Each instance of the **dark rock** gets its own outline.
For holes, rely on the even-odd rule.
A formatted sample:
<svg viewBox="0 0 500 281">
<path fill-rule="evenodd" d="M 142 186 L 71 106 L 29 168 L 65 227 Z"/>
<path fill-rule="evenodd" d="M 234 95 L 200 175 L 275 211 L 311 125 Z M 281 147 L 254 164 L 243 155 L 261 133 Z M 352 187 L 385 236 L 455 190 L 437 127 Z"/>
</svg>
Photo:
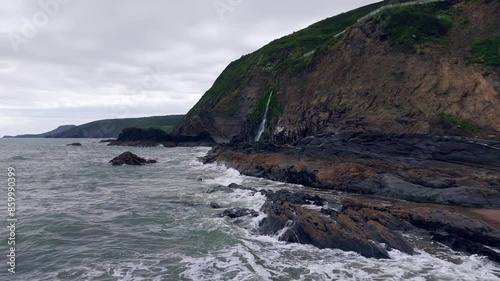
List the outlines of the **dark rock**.
<svg viewBox="0 0 500 281">
<path fill-rule="evenodd" d="M 235 168 L 245 175 L 267 178 L 273 180 L 305 185 L 311 187 L 387 197 L 425 203 L 434 203 L 479 208 L 500 208 L 500 181 L 498 177 L 500 170 L 500 150 L 496 141 L 427 135 L 405 134 L 388 134 L 368 132 L 341 132 L 320 134 L 300 139 L 290 145 L 281 145 L 239 142 L 235 140 L 229 144 L 216 146 L 203 160 L 206 164 L 219 161 L 230 167 Z"/>
<path fill-rule="evenodd" d="M 67 146 L 72 146 L 79 147 L 83 145 L 80 143 L 70 143 L 72 144 L 67 144 Z"/>
<path fill-rule="evenodd" d="M 274 235 L 286 228 L 286 230 L 279 239 L 283 241 L 313 245 L 320 248 L 336 248 L 348 251 L 354 251 L 366 257 L 389 258 L 387 251 L 394 248 L 409 254 L 413 254 L 413 248 L 397 231 L 411 229 L 410 223 L 399 223 L 397 218 L 381 215 L 377 217 L 367 218 L 371 215 L 353 208 L 344 208 L 341 213 L 330 209 L 323 209 L 319 211 L 309 209 L 299 206 L 312 201 L 319 205 L 325 201 L 320 197 L 302 193 L 295 193 L 283 190 L 275 192 L 267 192 L 268 201 L 263 205 L 262 211 L 268 215 L 261 223 L 259 229 L 260 233 Z M 386 249 L 382 248 L 379 243 L 386 243 Z M 380 223 L 381 221 L 388 225 Z"/>
<path fill-rule="evenodd" d="M 117 139 L 117 141 L 135 141 L 158 142 L 156 143 L 167 141 L 171 141 L 173 138 L 164 131 L 160 129 L 149 128 L 147 129 L 136 128 L 132 127 L 133 128 L 128 128 L 124 129 Z"/>
<path fill-rule="evenodd" d="M 248 190 L 248 191 L 259 192 L 257 189 L 248 187 L 244 187 L 244 186 L 233 183 L 226 187 L 222 186 L 220 186 L 216 187 L 209 190 L 205 193 L 223 192 L 228 193 L 233 193 L 235 189 Z"/>
<path fill-rule="evenodd" d="M 362 228 L 346 215 L 339 216 L 334 220 L 323 215 L 319 211 L 307 209 L 291 203 L 280 201 L 275 202 L 267 201 L 262 208 L 262 211 L 268 215 L 261 223 L 260 228 L 260 233 L 274 235 L 286 228 L 285 233 L 279 238 L 280 240 L 295 243 L 310 244 L 320 248 L 334 248 L 346 251 L 354 251 L 366 257 L 381 258 L 389 258 L 387 251 L 379 245 L 371 241 L 371 236 L 366 234 L 367 227 Z M 412 248 L 401 239 L 402 246 L 393 243 L 391 246 L 412 253 Z M 379 226 L 375 226 L 373 232 L 378 233 Z M 399 236 L 395 233 L 391 233 L 391 236 Z"/>
<path fill-rule="evenodd" d="M 222 208 L 218 203 L 212 202 L 210 204 L 211 208 L 215 209 L 219 209 Z"/>
<path fill-rule="evenodd" d="M 324 201 L 321 197 L 317 196 L 312 196 L 312 195 L 300 192 L 293 193 L 289 191 L 285 190 L 280 190 L 276 192 L 268 191 L 266 194 L 267 198 L 272 201 L 284 201 L 292 203 L 301 205 L 306 204 L 313 204 L 319 206 L 324 206 Z"/>
<path fill-rule="evenodd" d="M 228 187 L 228 188 L 235 189 L 246 190 L 256 192 L 258 192 L 258 190 L 254 188 L 247 187 L 233 183 L 231 183 Z"/>
<path fill-rule="evenodd" d="M 206 191 L 206 193 L 210 193 L 209 194 L 213 193 L 218 192 L 233 193 L 234 191 L 233 189 L 228 187 L 223 186 L 219 186 L 214 188 L 213 188 Z"/>
<path fill-rule="evenodd" d="M 494 261 L 498 261 L 500 254 L 485 246 L 496 247 L 500 244 L 500 230 L 468 214 L 469 210 L 435 205 L 400 202 L 390 202 L 372 199 L 343 199 L 341 211 L 324 209 L 320 211 L 308 209 L 299 205 L 304 204 L 304 195 L 300 193 L 292 193 L 288 191 L 267 192 L 268 200 L 261 209 L 267 216 L 261 223 L 259 227 L 260 233 L 275 235 L 282 232 L 280 240 L 295 243 L 310 244 L 320 248 L 336 248 L 348 251 L 354 251 L 366 257 L 388 258 L 387 250 L 396 249 L 408 254 L 413 254 L 413 247 L 400 233 L 419 229 L 434 232 L 434 240 L 449 246 L 454 250 L 487 256 Z M 385 245 L 384 249 L 381 244 Z"/>
<path fill-rule="evenodd" d="M 500 244 L 500 230 L 474 215 L 470 213 L 470 209 L 426 204 L 422 204 L 403 202 L 397 202 L 391 203 L 365 199 L 361 200 L 351 200 L 344 200 L 342 213 L 350 213 L 353 211 L 362 214 L 365 221 L 367 220 L 377 222 L 392 230 L 401 231 L 406 231 L 414 227 L 429 231 L 434 233 L 434 240 L 438 241 L 456 250 L 466 252 L 470 254 L 483 254 L 495 260 L 499 257 L 495 255 L 485 246 L 496 247 Z M 379 238 L 374 241 L 381 241 Z"/>
<path fill-rule="evenodd" d="M 432 236 L 432 240 L 443 244 L 447 246 L 456 251 L 466 252 L 471 254 L 475 254 L 483 256 L 487 256 L 491 260 L 500 263 L 500 253 L 491 249 L 490 249 L 479 243 L 473 242 L 467 239 L 465 239 L 456 235 L 449 234 L 445 233 L 436 233 Z"/>
<path fill-rule="evenodd" d="M 215 144 L 215 142 L 208 133 L 202 132 L 194 136 L 173 136 L 160 129 L 148 128 L 149 129 L 135 128 L 125 128 L 116 140 L 110 142 L 109 146 L 140 146 L 145 147 L 162 145 L 166 147 L 185 146 L 189 147 L 192 146 L 211 146 Z"/>
<path fill-rule="evenodd" d="M 237 218 L 247 216 L 257 217 L 259 214 L 257 211 L 250 209 L 241 208 L 237 207 L 238 208 L 233 208 L 225 210 L 222 214 L 222 216 L 226 216 L 230 218 Z"/>
<path fill-rule="evenodd" d="M 130 152 L 126 152 L 115 158 L 110 161 L 113 165 L 125 165 L 123 164 L 130 165 L 140 165 L 156 163 L 158 162 L 155 160 L 150 160 L 142 158 Z"/>
<path fill-rule="evenodd" d="M 410 208 L 406 207 L 404 210 L 390 209 L 391 214 L 406 220 L 417 227 L 431 231 L 436 231 L 445 232 L 470 241 L 493 247 L 498 247 L 500 244 L 500 230 L 489 225 L 483 221 L 452 210 L 428 207 L 423 207 L 415 206 Z"/>
<path fill-rule="evenodd" d="M 160 144 L 155 142 L 143 141 L 113 141 L 109 143 L 108 146 L 115 146 L 134 147 L 156 147 L 162 145 Z"/>
<path fill-rule="evenodd" d="M 109 143 L 114 141 L 117 139 L 105 139 L 107 140 L 102 140 L 98 142 L 100 143 Z"/>
</svg>

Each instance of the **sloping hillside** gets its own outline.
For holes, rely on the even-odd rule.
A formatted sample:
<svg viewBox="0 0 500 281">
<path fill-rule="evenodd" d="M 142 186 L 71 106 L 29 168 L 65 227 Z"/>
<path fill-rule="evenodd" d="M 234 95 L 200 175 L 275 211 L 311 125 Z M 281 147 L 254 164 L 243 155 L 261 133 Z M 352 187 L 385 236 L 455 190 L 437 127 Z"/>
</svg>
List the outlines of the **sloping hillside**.
<svg viewBox="0 0 500 281">
<path fill-rule="evenodd" d="M 361 23 L 357 23 L 358 19 L 381 6 L 392 2 L 386 1 L 364 7 L 320 22 L 286 37 L 276 40 L 254 53 L 245 56 L 229 65 L 210 89 L 172 133 L 176 135 L 193 136 L 206 131 L 218 142 L 227 142 L 235 137 L 247 140 L 254 139 L 266 109 L 267 101 L 272 93 L 263 140 L 287 143 L 308 135 L 322 132 L 357 131 L 428 133 L 451 135 L 481 136 L 487 138 L 500 137 L 496 132 L 500 131 L 500 82 L 499 67 L 500 1 L 464 1 L 447 1 L 388 9 Z"/>
<path fill-rule="evenodd" d="M 2 138 L 41 138 L 52 137 L 61 133 L 72 128 L 77 127 L 74 125 L 62 125 L 64 126 L 60 126 L 54 130 L 52 130 L 52 131 L 40 134 L 29 134 L 13 136 L 5 136 Z"/>
<path fill-rule="evenodd" d="M 161 129 L 169 133 L 184 117 L 184 115 L 172 115 L 170 116 L 161 116 L 138 118 L 117 119 L 113 119 L 96 121 L 78 126 L 65 131 L 54 136 L 56 138 L 116 138 L 121 133 L 123 129 L 131 127 L 142 128 L 154 128 Z"/>
</svg>

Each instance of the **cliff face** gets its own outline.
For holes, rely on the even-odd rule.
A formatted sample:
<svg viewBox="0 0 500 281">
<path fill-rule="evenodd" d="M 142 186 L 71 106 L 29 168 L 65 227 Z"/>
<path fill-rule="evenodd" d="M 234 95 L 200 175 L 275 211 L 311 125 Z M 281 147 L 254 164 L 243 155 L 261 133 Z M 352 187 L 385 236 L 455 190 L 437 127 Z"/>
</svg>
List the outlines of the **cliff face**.
<svg viewBox="0 0 500 281">
<path fill-rule="evenodd" d="M 323 132 L 359 131 L 423 133 L 476 136 L 487 138 L 499 138 L 500 126 L 500 74 L 499 69 L 500 1 L 445 1 L 435 3 L 390 9 L 364 22 L 352 25 L 360 14 L 377 7 L 372 6 L 331 18 L 284 38 L 275 41 L 255 53 L 245 56 L 228 66 L 212 87 L 173 132 L 176 135 L 194 136 L 207 131 L 216 142 L 229 142 L 234 136 L 248 141 L 254 138 L 264 114 L 269 95 L 272 93 L 263 139 L 286 143 L 292 142 L 302 137 Z M 335 36 L 346 27 L 346 33 Z"/>
</svg>

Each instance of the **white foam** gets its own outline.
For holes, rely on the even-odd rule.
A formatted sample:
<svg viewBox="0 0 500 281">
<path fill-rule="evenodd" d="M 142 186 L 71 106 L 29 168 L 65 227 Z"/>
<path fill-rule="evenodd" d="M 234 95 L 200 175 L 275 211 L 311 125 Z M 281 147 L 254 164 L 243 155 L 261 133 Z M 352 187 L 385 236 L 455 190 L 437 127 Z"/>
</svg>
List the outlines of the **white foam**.
<svg viewBox="0 0 500 281">
<path fill-rule="evenodd" d="M 378 260 L 363 257 L 356 253 L 343 251 L 336 249 L 319 249 L 314 246 L 288 243 L 278 241 L 279 234 L 274 237 L 259 235 L 247 230 L 242 232 L 241 243 L 235 246 L 219 252 L 213 252 L 204 257 L 184 259 L 184 263 L 189 263 L 189 269 L 184 273 L 186 277 L 191 276 L 203 280 L 228 280 L 226 273 L 241 270 L 237 275 L 238 280 L 255 280 L 257 274 L 263 280 L 271 279 L 302 280 L 409 280 L 417 281 L 424 280 L 476 280 L 487 281 L 500 280 L 500 268 L 494 263 L 483 257 L 463 255 L 446 249 L 448 258 L 441 258 L 423 251 L 417 250 L 414 256 L 407 255 L 396 250 L 390 251 L 391 260 Z M 199 272 L 214 266 L 218 268 L 226 268 L 216 273 L 204 271 Z M 300 272 L 295 276 L 290 276 L 291 272 Z M 235 262 L 239 262 L 243 264 L 236 266 Z"/>
<path fill-rule="evenodd" d="M 316 210 L 321 211 L 319 210 L 323 209 L 323 206 L 319 206 L 312 204 L 307 204 L 305 205 L 300 205 L 303 207 L 307 209 Z"/>
<path fill-rule="evenodd" d="M 230 229 L 241 243 L 223 250 L 213 252 L 201 257 L 184 257 L 182 263 L 188 267 L 183 273 L 184 278 L 196 280 L 275 280 L 281 278 L 287 280 L 409 280 L 417 281 L 424 280 L 478 280 L 500 280 L 500 268 L 494 263 L 482 257 L 460 254 L 444 248 L 441 254 L 431 254 L 417 249 L 414 256 L 407 255 L 396 250 L 390 251 L 391 260 L 379 260 L 362 257 L 358 254 L 334 249 L 319 249 L 314 246 L 288 243 L 278 240 L 290 227 L 285 228 L 275 236 L 256 235 L 255 230 L 266 215 L 261 213 L 257 218 L 247 218 L 251 222 L 244 226 L 240 225 Z M 265 203 L 266 197 L 259 192 L 235 189 L 233 193 L 218 192 L 200 195 L 204 202 L 218 202 L 227 207 L 242 207 L 257 210 Z M 243 176 L 235 170 L 212 164 L 203 168 L 219 174 L 212 180 L 203 181 L 208 185 L 218 184 L 227 186 L 232 183 L 242 184 L 254 188 L 283 189 L 287 187 L 282 184 L 255 178 Z M 305 208 L 319 210 L 323 207 L 306 203 Z M 228 224 L 232 222 L 222 219 L 218 219 Z M 418 240 L 414 234 L 408 235 Z"/>
</svg>

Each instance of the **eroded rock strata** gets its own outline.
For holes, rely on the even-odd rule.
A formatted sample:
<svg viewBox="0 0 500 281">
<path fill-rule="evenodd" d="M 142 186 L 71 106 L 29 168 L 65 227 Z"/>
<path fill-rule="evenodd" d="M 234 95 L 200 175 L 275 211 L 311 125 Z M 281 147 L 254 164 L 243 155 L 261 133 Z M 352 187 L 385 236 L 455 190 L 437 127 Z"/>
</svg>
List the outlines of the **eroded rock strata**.
<svg viewBox="0 0 500 281">
<path fill-rule="evenodd" d="M 333 205 L 340 203 L 341 208 L 329 208 L 331 201 L 322 197 L 301 192 L 293 192 L 285 190 L 273 191 L 260 190 L 268 198 L 261 209 L 267 216 L 261 221 L 257 230 L 259 234 L 278 236 L 279 240 L 294 243 L 309 244 L 321 248 L 332 248 L 356 252 L 366 257 L 387 259 L 391 257 L 388 251 L 395 249 L 413 256 L 416 247 L 407 234 L 414 234 L 444 244 L 457 251 L 486 256 L 495 262 L 500 260 L 500 249 L 496 248 L 500 243 L 500 222 L 494 217 L 500 215 L 498 211 L 485 217 L 479 210 L 457 207 L 360 197 L 342 196 Z M 222 215 L 233 219 L 245 216 L 257 216 L 255 210 L 232 208 L 224 211 Z M 311 208 L 311 205 L 324 206 L 321 208 Z"/>
<path fill-rule="evenodd" d="M 329 133 L 304 138 L 290 145 L 279 145 L 241 142 L 234 142 L 216 147 L 203 159 L 205 163 L 217 161 L 238 170 L 243 174 L 279 181 L 300 184 L 311 187 L 369 195 L 387 197 L 423 203 L 434 203 L 479 208 L 500 208 L 500 142 L 453 137 L 447 137 L 407 134 L 357 133 L 344 132 L 339 134 Z"/>
</svg>

